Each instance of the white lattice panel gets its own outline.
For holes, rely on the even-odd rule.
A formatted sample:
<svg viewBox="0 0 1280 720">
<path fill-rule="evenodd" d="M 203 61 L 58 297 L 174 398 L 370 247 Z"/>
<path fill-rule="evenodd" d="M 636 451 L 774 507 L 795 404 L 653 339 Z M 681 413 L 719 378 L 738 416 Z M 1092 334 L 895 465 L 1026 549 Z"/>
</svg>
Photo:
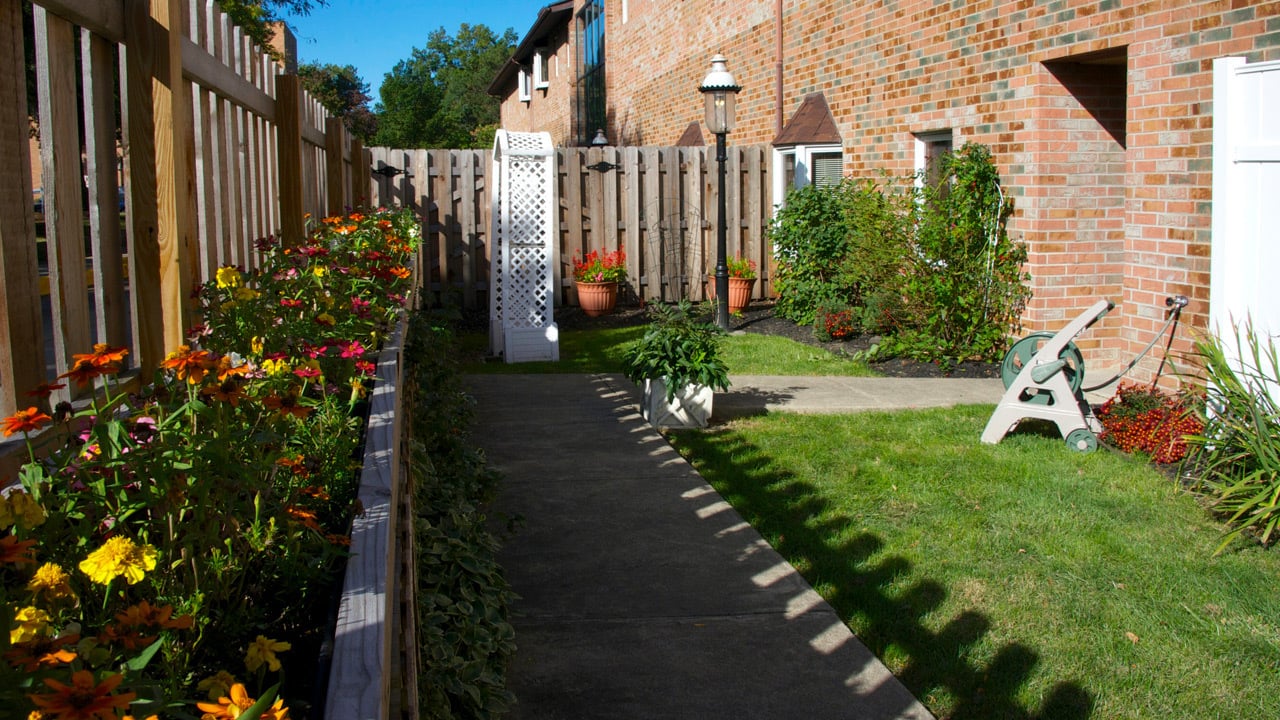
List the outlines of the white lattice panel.
<svg viewBox="0 0 1280 720">
<path fill-rule="evenodd" d="M 495 190 L 492 194 L 492 235 L 494 243 L 491 255 L 490 350 L 510 363 L 537 360 L 558 360 L 558 333 L 553 316 L 554 290 L 554 265 L 558 261 L 554 230 L 557 205 L 555 194 L 555 157 L 549 133 L 518 133 L 499 131 L 496 135 L 492 165 Z"/>
</svg>

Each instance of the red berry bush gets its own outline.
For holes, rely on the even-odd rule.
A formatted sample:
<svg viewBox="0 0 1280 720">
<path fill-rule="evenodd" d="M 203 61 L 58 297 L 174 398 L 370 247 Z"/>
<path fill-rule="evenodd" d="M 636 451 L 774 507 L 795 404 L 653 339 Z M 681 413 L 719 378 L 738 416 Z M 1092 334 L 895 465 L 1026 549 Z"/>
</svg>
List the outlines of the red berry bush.
<svg viewBox="0 0 1280 720">
<path fill-rule="evenodd" d="M 1101 439 L 1126 452 L 1143 452 L 1155 463 L 1173 463 L 1182 460 L 1188 452 L 1185 436 L 1202 434 L 1204 427 L 1200 412 L 1196 412 L 1197 399 L 1189 394 L 1172 395 L 1146 385 L 1123 383 L 1118 389 L 1116 395 L 1101 406 L 1097 416 L 1103 427 Z"/>
<path fill-rule="evenodd" d="M 821 341 L 840 341 L 847 340 L 857 335 L 860 329 L 854 310 L 850 306 L 834 307 L 824 307 L 817 309 L 814 326 L 814 333 Z"/>
</svg>

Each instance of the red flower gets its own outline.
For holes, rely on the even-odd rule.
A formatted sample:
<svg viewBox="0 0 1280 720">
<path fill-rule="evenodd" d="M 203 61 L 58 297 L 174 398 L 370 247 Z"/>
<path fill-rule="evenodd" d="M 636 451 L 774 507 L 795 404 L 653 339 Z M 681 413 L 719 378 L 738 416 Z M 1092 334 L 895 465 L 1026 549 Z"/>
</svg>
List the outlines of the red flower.
<svg viewBox="0 0 1280 720">
<path fill-rule="evenodd" d="M 29 397 L 46 398 L 50 397 L 53 391 L 64 388 L 67 386 L 64 383 L 52 384 L 45 383 L 38 386 L 34 389 L 25 393 Z"/>
</svg>

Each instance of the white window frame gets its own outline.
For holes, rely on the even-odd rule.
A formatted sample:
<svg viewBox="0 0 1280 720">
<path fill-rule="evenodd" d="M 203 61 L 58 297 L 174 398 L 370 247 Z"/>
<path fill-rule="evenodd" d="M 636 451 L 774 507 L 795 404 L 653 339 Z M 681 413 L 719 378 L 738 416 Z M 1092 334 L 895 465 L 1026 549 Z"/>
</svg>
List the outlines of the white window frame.
<svg viewBox="0 0 1280 720">
<path fill-rule="evenodd" d="M 946 141 L 954 151 L 955 144 L 955 136 L 952 129 L 922 132 L 914 134 L 914 156 L 915 184 L 918 189 L 923 188 L 927 172 L 928 152 L 928 146 L 933 143 L 941 141 Z"/>
<path fill-rule="evenodd" d="M 549 61 L 546 48 L 537 48 L 534 53 L 532 64 L 532 71 L 533 75 L 532 84 L 533 89 L 547 89 L 549 86 Z"/>
<path fill-rule="evenodd" d="M 790 190 L 805 187 L 812 183 L 813 157 L 817 155 L 836 153 L 840 154 L 843 163 L 843 146 L 838 144 L 824 144 L 820 145 L 798 145 L 773 148 L 773 194 L 775 210 L 784 204 L 786 195 Z M 783 169 L 787 156 L 795 156 L 795 176 L 791 186 L 787 186 Z"/>
<path fill-rule="evenodd" d="M 525 68 L 521 67 L 518 72 L 518 99 L 522 102 L 529 103 L 532 98 L 532 87 L 531 76 Z"/>
</svg>

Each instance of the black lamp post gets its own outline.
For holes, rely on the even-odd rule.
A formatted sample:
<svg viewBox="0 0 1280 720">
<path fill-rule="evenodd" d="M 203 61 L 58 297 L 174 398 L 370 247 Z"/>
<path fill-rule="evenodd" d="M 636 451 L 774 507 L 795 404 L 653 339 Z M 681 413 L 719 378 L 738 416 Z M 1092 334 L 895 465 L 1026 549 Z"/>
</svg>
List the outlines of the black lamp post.
<svg viewBox="0 0 1280 720">
<path fill-rule="evenodd" d="M 741 90 L 732 74 L 726 69 L 726 59 L 719 53 L 712 58 L 711 69 L 698 89 L 703 93 L 705 105 L 705 124 L 716 137 L 718 172 L 718 186 L 717 263 L 715 269 L 715 283 L 717 304 L 716 325 L 725 330 L 729 329 L 727 247 L 727 216 L 725 191 L 726 177 L 726 135 L 733 130 L 735 119 L 736 94 Z"/>
</svg>

